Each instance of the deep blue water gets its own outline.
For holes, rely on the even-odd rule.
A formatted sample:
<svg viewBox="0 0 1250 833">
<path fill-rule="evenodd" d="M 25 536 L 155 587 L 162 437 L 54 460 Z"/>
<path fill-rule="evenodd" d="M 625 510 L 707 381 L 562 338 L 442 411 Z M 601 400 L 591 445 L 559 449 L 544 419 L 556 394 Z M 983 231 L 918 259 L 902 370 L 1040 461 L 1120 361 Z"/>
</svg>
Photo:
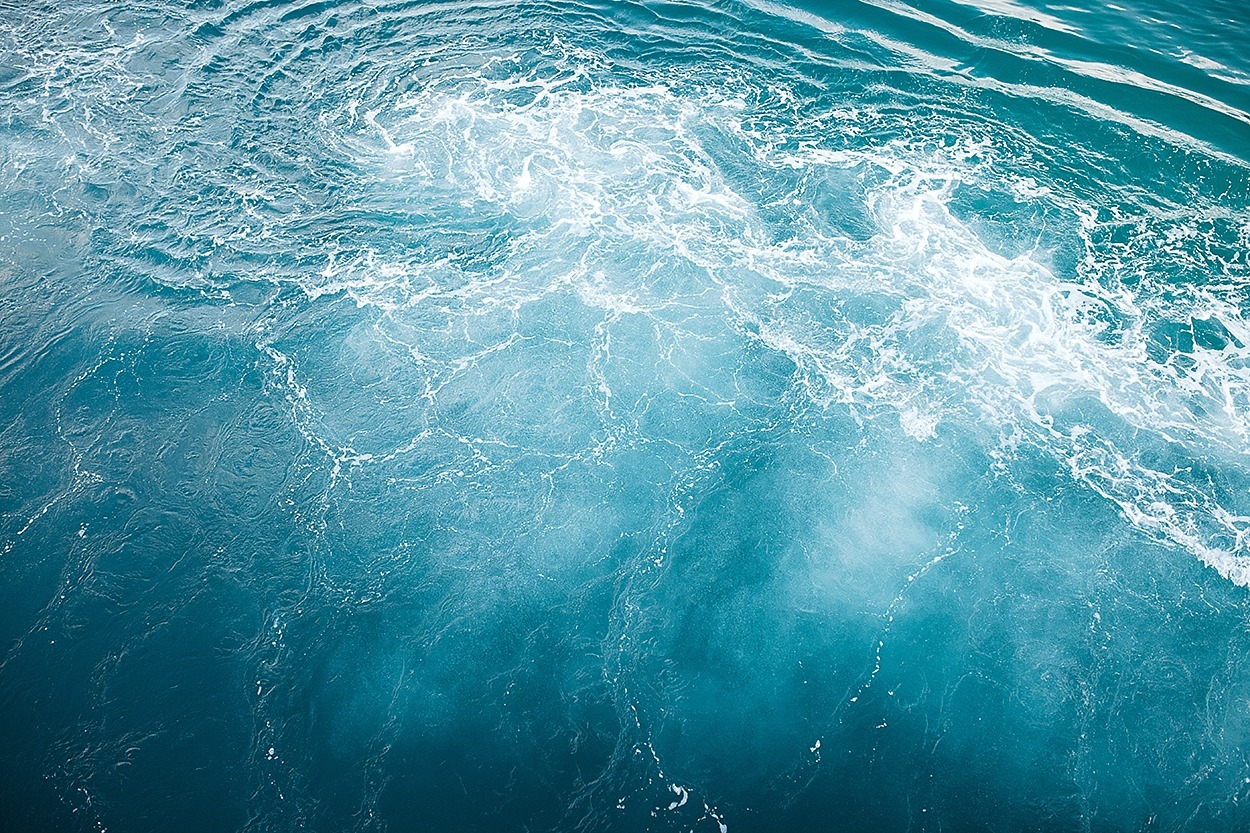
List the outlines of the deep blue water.
<svg viewBox="0 0 1250 833">
<path fill-rule="evenodd" d="M 1014 0 L 405 2 L 0 0 L 0 830 L 25 831 L 1193 831 L 1250 831 L 1250 9 L 1235 0 L 1119 0 L 1118 5 Z"/>
</svg>

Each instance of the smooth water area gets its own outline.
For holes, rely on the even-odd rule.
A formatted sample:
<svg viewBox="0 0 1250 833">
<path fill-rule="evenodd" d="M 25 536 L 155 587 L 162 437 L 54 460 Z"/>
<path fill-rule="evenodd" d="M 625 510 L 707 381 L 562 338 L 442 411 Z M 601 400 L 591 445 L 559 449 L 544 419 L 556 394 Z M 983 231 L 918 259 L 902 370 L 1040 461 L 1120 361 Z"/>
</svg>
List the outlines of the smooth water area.
<svg viewBox="0 0 1250 833">
<path fill-rule="evenodd" d="M 19 831 L 1245 831 L 1250 821 L 1250 10 L 1234 0 L 1067 0 L 615 1 L 0 0 L 0 829 Z"/>
</svg>

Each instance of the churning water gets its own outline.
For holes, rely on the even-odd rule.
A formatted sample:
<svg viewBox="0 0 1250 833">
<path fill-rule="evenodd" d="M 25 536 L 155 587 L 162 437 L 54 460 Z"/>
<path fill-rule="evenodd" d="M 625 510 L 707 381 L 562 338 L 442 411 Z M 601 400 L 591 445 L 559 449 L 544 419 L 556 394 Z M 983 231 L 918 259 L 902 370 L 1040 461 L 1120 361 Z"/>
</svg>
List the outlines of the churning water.
<svg viewBox="0 0 1250 833">
<path fill-rule="evenodd" d="M 1122 5 L 1001 0 L 717 0 L 713 2 L 305 0 L 2 1 L 0 33 L 0 828 L 17 831 L 1241 831 L 1250 823 L 1250 13 L 1236 0 L 1120 0 Z"/>
</svg>

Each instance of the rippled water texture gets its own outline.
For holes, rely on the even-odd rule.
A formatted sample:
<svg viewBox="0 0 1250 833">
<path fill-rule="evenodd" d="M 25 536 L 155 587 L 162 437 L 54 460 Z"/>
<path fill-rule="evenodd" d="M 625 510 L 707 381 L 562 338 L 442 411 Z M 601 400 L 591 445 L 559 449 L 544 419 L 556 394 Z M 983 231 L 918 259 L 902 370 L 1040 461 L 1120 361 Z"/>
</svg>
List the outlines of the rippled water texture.
<svg viewBox="0 0 1250 833">
<path fill-rule="evenodd" d="M 846 0 L 837 3 L 407 2 L 0 0 L 0 828 L 19 831 L 1226 831 L 1250 828 L 1250 12 L 1234 0 L 1145 0 L 1046 6 L 1032 0 Z"/>
</svg>

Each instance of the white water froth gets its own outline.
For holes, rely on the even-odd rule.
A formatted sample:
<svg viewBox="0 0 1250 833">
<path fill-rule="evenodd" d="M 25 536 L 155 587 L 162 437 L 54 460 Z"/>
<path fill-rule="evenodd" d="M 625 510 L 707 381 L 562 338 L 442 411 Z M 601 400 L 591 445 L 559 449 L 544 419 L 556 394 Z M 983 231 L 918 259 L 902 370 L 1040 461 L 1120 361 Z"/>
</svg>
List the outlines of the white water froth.
<svg viewBox="0 0 1250 833">
<path fill-rule="evenodd" d="M 1005 470 L 1023 447 L 1052 456 L 1078 482 L 1114 503 L 1134 526 L 1196 555 L 1233 582 L 1250 586 L 1247 511 L 1228 496 L 1235 488 L 1191 473 L 1184 460 L 1209 460 L 1241 476 L 1250 444 L 1250 327 L 1237 303 L 1240 274 L 1226 262 L 1225 275 L 1164 293 L 1159 280 L 1125 281 L 1154 267 L 1149 258 L 1168 253 L 1197 264 L 1211 228 L 1160 208 L 1140 206 L 1138 248 L 1108 245 L 1100 234 L 1109 219 L 1085 198 L 1013 170 L 1013 161 L 990 137 L 966 138 L 949 147 L 915 135 L 849 149 L 822 142 L 821 135 L 855 135 L 881 116 L 869 110 L 843 109 L 787 126 L 784 116 L 753 110 L 740 89 L 703 88 L 697 96 L 662 85 L 604 84 L 594 79 L 596 59 L 556 42 L 548 71 L 500 72 L 488 62 L 383 103 L 356 103 L 324 118 L 329 144 L 376 171 L 374 187 L 408 195 L 414 203 L 450 206 L 462 216 L 492 218 L 495 259 L 475 272 L 457 255 L 408 259 L 373 249 L 328 252 L 324 271 L 297 279 L 311 296 L 347 291 L 360 304 L 401 316 L 414 309 L 438 309 L 452 329 L 477 316 L 523 316 L 525 305 L 553 294 L 570 294 L 604 318 L 586 360 L 603 413 L 613 420 L 612 386 L 596 367 L 611 359 L 613 326 L 624 317 L 647 316 L 657 329 L 698 335 L 709 315 L 728 321 L 742 336 L 793 361 L 797 383 L 815 406 L 846 408 L 863 420 L 892 413 L 907 436 L 921 442 L 937 437 L 945 425 L 981 432 Z M 1034 250 L 1008 257 L 957 209 L 962 191 L 983 187 L 1010 204 L 1040 206 L 1067 219 L 1061 230 L 1040 229 Z M 867 217 L 866 237 L 823 223 L 811 200 L 826 197 Z M 1167 326 L 1217 333 L 1159 360 L 1158 333 Z M 1074 273 L 1053 266 L 1066 239 L 1082 241 Z M 1250 222 L 1216 204 L 1201 209 L 1220 222 Z M 763 193 L 775 182 L 787 182 L 787 193 Z"/>
</svg>

